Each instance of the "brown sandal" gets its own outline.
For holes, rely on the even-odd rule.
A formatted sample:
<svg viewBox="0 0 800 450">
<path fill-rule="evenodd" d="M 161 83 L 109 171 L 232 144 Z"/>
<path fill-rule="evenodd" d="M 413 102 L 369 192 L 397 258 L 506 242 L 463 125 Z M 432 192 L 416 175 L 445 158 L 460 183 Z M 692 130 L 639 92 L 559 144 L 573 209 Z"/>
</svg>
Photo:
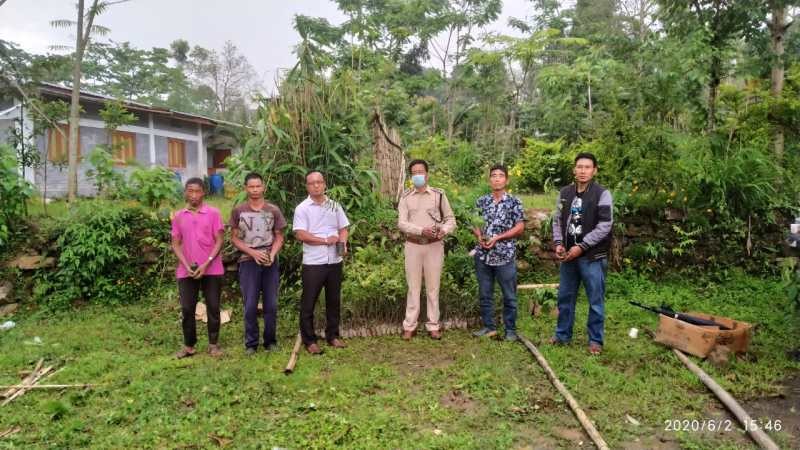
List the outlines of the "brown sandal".
<svg viewBox="0 0 800 450">
<path fill-rule="evenodd" d="M 224 356 L 224 353 L 219 346 L 214 344 L 210 344 L 208 347 L 208 352 L 211 357 L 215 357 L 215 358 L 219 357 Z"/>
<path fill-rule="evenodd" d="M 174 355 L 176 359 L 181 359 L 193 356 L 195 355 L 196 351 L 192 350 L 188 350 L 188 348 L 184 347 Z"/>
</svg>

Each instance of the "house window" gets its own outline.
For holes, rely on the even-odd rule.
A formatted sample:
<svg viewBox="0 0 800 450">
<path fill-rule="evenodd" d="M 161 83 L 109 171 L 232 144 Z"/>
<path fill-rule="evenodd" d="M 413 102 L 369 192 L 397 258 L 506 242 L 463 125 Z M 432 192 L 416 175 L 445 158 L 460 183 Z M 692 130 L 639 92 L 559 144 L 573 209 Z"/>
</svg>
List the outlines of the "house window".
<svg viewBox="0 0 800 450">
<path fill-rule="evenodd" d="M 68 124 L 57 124 L 58 129 L 51 128 L 49 131 L 47 159 L 51 162 L 62 164 L 68 162 L 68 151 L 70 131 Z M 79 159 L 81 154 L 80 141 L 80 133 L 78 133 L 78 147 L 77 155 Z"/>
<path fill-rule="evenodd" d="M 115 131 L 112 136 L 113 159 L 117 165 L 125 165 L 129 162 L 135 160 L 136 155 L 135 150 L 135 134 L 127 132 Z"/>
<path fill-rule="evenodd" d="M 168 166 L 171 168 L 186 168 L 186 158 L 185 143 L 183 140 L 175 139 L 168 139 Z"/>
</svg>

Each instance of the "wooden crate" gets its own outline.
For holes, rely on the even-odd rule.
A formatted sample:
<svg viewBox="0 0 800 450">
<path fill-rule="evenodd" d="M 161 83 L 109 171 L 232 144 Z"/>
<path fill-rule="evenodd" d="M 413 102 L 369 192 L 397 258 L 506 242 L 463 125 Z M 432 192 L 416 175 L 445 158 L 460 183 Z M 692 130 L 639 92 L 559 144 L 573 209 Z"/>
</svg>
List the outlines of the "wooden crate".
<svg viewBox="0 0 800 450">
<path fill-rule="evenodd" d="M 722 330 L 714 326 L 698 326 L 663 315 L 659 315 L 659 324 L 654 340 L 669 347 L 675 348 L 698 357 L 705 358 L 717 345 L 729 347 L 733 353 L 745 353 L 750 343 L 752 324 L 720 316 L 714 316 L 698 312 L 687 312 L 686 314 L 705 319 L 712 320 L 731 329 L 732 330 Z"/>
</svg>

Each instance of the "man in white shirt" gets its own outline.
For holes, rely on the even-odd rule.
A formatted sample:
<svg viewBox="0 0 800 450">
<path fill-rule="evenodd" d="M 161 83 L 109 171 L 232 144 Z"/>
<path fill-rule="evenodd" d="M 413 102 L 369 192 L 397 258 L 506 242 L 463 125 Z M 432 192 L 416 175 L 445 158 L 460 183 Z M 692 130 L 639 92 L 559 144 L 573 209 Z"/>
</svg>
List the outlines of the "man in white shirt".
<svg viewBox="0 0 800 450">
<path fill-rule="evenodd" d="M 321 290 L 325 287 L 326 309 L 326 325 L 325 338 L 329 345 L 335 348 L 344 348 L 345 344 L 339 337 L 340 304 L 342 277 L 342 258 L 347 252 L 347 242 L 349 221 L 339 203 L 330 199 L 325 195 L 326 187 L 323 175 L 317 171 L 311 171 L 306 176 L 306 186 L 309 197 L 297 206 L 294 213 L 293 230 L 295 237 L 303 243 L 302 290 L 300 314 L 300 327 L 302 340 L 308 352 L 315 355 L 321 354 L 322 350 L 317 343 L 314 324 L 314 309 Z"/>
</svg>

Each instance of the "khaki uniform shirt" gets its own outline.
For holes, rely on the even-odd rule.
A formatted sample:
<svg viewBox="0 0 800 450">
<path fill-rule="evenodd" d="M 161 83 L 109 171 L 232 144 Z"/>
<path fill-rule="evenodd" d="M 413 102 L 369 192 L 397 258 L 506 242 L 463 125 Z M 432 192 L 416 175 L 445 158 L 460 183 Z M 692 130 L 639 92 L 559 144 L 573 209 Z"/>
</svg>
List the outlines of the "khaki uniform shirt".
<svg viewBox="0 0 800 450">
<path fill-rule="evenodd" d="M 401 231 L 411 236 L 422 236 L 423 228 L 437 225 L 444 234 L 450 234 L 456 227 L 455 217 L 444 191 L 440 189 L 426 186 L 425 190 L 420 192 L 413 188 L 406 190 L 401 196 L 398 208 L 398 226 Z"/>
</svg>

